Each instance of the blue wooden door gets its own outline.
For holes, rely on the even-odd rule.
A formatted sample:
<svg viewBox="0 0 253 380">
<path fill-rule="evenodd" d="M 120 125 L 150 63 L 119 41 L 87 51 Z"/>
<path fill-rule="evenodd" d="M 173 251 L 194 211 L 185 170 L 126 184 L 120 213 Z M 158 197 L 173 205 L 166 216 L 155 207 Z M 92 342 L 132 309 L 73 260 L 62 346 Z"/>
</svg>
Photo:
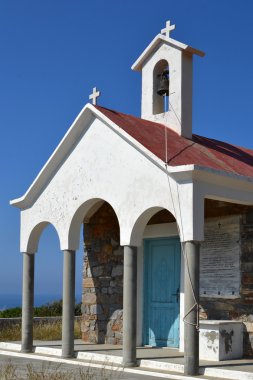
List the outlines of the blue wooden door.
<svg viewBox="0 0 253 380">
<path fill-rule="evenodd" d="M 146 239 L 144 242 L 144 270 L 145 274 L 144 279 L 144 343 L 153 346 L 158 346 L 179 347 L 179 306 L 180 272 L 180 242 L 178 238 L 160 238 L 158 239 Z"/>
</svg>

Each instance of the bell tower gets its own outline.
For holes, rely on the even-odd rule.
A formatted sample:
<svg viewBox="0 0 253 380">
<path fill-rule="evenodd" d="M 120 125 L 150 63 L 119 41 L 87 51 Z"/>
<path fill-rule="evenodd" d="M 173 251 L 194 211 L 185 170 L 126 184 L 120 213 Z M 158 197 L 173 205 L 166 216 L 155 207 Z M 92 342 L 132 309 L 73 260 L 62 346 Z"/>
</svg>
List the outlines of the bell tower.
<svg viewBox="0 0 253 380">
<path fill-rule="evenodd" d="M 152 41 L 132 66 L 133 71 L 141 71 L 142 79 L 141 118 L 164 124 L 179 134 L 187 138 L 192 138 L 192 61 L 193 53 L 202 57 L 206 54 L 200 51 L 173 39 L 170 36 L 171 31 L 175 29 L 175 25 L 171 25 L 170 21 L 166 21 L 166 26 Z"/>
</svg>

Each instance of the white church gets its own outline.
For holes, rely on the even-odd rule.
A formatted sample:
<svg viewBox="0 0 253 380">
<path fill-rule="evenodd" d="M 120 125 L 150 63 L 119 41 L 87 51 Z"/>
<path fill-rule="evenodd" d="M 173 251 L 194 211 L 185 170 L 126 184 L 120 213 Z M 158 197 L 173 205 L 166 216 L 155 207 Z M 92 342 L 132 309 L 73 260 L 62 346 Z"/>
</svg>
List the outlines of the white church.
<svg viewBox="0 0 253 380">
<path fill-rule="evenodd" d="M 84 226 L 83 314 L 82 335 L 85 342 L 123 344 L 123 363 L 125 367 L 136 366 L 136 346 L 174 347 L 184 352 L 185 374 L 197 375 L 199 367 L 199 336 L 201 332 L 201 320 L 250 321 L 253 291 L 245 279 L 253 274 L 253 246 L 248 226 L 253 227 L 253 151 L 194 134 L 192 126 L 192 98 L 193 56 L 204 57 L 203 52 L 170 37 L 175 26 L 168 21 L 165 28 L 155 37 L 132 66 L 132 70 L 139 71 L 142 77 L 141 119 L 96 105 L 98 93 L 95 87 L 92 96 L 93 104 L 86 104 L 23 197 L 11 201 L 11 205 L 21 209 L 21 235 L 20 250 L 23 256 L 22 352 L 33 352 L 33 313 L 35 256 L 42 231 L 49 223 L 54 226 L 59 236 L 60 248 L 64 253 L 63 282 L 63 302 L 62 357 L 69 358 L 74 355 L 75 252 L 79 249 L 80 227 Z M 242 354 L 251 354 L 250 331 L 243 330 Z M 251 269 L 245 263 L 252 263 Z"/>
</svg>

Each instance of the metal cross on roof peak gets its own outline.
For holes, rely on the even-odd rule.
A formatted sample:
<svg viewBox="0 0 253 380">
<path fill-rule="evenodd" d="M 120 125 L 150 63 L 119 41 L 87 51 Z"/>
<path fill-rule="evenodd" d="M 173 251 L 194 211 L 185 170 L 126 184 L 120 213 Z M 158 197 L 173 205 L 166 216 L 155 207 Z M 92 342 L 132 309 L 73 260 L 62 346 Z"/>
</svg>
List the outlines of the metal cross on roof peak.
<svg viewBox="0 0 253 380">
<path fill-rule="evenodd" d="M 161 30 L 161 34 L 166 34 L 164 35 L 168 38 L 170 38 L 170 32 L 175 29 L 176 29 L 176 25 L 172 25 L 170 24 L 170 20 L 169 20 L 167 21 L 166 22 L 166 26 L 165 28 Z"/>
<path fill-rule="evenodd" d="M 94 86 L 93 91 L 91 95 L 89 95 L 89 99 L 92 100 L 92 104 L 95 105 L 97 104 L 97 99 L 100 95 L 101 94 L 99 90 L 98 92 L 96 86 L 95 88 Z"/>
</svg>

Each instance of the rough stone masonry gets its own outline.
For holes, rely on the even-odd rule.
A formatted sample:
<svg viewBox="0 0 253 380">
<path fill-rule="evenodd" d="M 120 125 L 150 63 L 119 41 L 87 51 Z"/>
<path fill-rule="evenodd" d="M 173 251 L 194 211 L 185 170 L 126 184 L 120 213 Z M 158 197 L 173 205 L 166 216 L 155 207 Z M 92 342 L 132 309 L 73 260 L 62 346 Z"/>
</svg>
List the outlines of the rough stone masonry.
<svg viewBox="0 0 253 380">
<path fill-rule="evenodd" d="M 84 268 L 83 279 L 82 312 L 83 316 L 82 325 L 82 337 L 85 342 L 96 343 L 122 344 L 122 337 L 123 315 L 122 307 L 123 301 L 123 250 L 119 244 L 119 227 L 116 215 L 111 207 L 105 202 L 101 207 L 84 226 Z"/>
</svg>

